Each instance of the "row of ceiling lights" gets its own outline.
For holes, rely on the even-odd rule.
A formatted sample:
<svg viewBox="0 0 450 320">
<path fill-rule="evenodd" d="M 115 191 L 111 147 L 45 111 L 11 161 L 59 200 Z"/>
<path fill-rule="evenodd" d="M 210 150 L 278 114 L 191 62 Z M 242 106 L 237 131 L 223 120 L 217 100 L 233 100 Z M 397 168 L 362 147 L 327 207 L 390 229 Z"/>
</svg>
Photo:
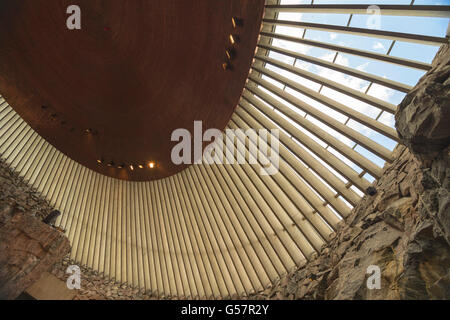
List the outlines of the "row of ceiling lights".
<svg viewBox="0 0 450 320">
<path fill-rule="evenodd" d="M 115 167 L 119 169 L 129 168 L 132 172 L 133 171 L 136 169 L 142 169 L 147 168 L 152 169 L 156 168 L 156 163 L 152 161 L 147 163 L 147 165 L 140 164 L 136 165 L 130 164 L 131 165 L 120 164 L 116 166 L 113 160 L 112 162 L 107 162 L 106 165 L 108 167 Z M 105 161 L 102 159 L 98 159 L 97 162 L 100 166 L 101 165 L 105 164 Z"/>
<path fill-rule="evenodd" d="M 230 34 L 229 37 L 229 41 L 232 47 L 227 49 L 225 53 L 226 57 L 226 61 L 222 64 L 222 68 L 225 70 L 231 70 L 232 68 L 232 61 L 235 57 L 235 51 L 234 47 L 239 41 L 239 36 L 235 34 Z M 242 26 L 243 22 L 242 20 L 236 17 L 232 17 L 232 25 L 234 29 L 236 29 L 240 26 Z"/>
<path fill-rule="evenodd" d="M 152 161 L 147 163 L 145 167 L 143 164 L 133 165 L 132 164 L 127 166 L 124 164 L 120 164 L 116 166 L 113 161 L 112 161 L 105 164 L 109 167 L 116 167 L 119 169 L 123 169 L 127 167 L 132 171 L 133 171 L 137 168 L 138 169 L 145 169 L 143 168 L 147 167 L 150 169 L 152 169 L 156 168 L 156 163 Z M 84 130 L 85 135 L 86 134 L 93 135 L 97 135 L 98 131 L 94 129 L 90 128 L 88 128 Z M 50 115 L 51 120 L 55 120 L 59 117 L 58 113 L 54 112 Z M 50 110 L 50 107 L 44 105 L 40 107 L 44 110 Z M 66 120 L 62 120 L 61 123 L 62 126 L 66 126 L 68 124 Z M 73 132 L 77 131 L 75 127 L 70 127 L 69 131 L 73 133 Z M 102 159 L 98 159 L 97 162 L 100 165 L 105 163 Z"/>
</svg>

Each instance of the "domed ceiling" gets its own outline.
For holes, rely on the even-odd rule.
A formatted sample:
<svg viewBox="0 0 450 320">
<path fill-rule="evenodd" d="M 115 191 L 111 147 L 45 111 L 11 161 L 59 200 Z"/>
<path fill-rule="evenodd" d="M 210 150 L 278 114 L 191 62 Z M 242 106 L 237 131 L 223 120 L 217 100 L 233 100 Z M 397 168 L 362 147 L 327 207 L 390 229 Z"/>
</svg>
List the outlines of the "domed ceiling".
<svg viewBox="0 0 450 320">
<path fill-rule="evenodd" d="M 213 128 L 224 129 L 236 107 L 248 74 L 261 24 L 264 0 L 238 1 L 132 0 L 73 0 L 67 1 L 23 0 L 24 1 L 0 1 L 0 92 L 21 116 L 43 137 L 59 150 L 83 165 L 102 174 L 126 180 L 152 180 L 169 176 L 184 169 L 186 165 L 175 165 L 171 160 L 171 151 L 176 142 L 171 142 L 171 133 L 178 128 L 185 128 L 192 132 L 195 120 L 203 120 L 203 129 Z M 81 30 L 69 30 L 65 24 L 70 15 L 66 11 L 71 4 L 81 7 Z M 222 63 L 228 63 L 229 67 L 224 69 Z M 227 57 L 227 49 L 232 57 Z M 231 43 L 230 34 L 235 41 Z"/>
</svg>

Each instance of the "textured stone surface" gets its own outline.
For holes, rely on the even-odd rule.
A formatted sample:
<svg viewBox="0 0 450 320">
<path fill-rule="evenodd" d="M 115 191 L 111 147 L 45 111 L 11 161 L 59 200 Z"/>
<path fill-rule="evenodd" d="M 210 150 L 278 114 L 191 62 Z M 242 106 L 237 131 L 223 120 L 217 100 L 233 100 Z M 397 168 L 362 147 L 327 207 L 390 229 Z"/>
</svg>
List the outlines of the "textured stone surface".
<svg viewBox="0 0 450 320">
<path fill-rule="evenodd" d="M 377 192 L 369 192 L 353 210 L 331 241 L 322 250 L 319 256 L 298 270 L 292 272 L 264 291 L 249 297 L 253 299 L 450 299 L 450 125 L 450 46 L 442 47 L 433 63 L 433 68 L 405 98 L 396 115 L 396 126 L 405 146 L 399 145 L 395 151 L 393 163 L 385 166 L 383 175 L 373 187 Z M 367 289 L 367 268 L 374 265 L 381 269 L 381 289 Z"/>
<path fill-rule="evenodd" d="M 330 243 L 323 247 L 321 254 L 301 268 L 289 274 L 263 292 L 250 296 L 251 299 L 450 299 L 450 252 L 448 226 L 449 212 L 448 208 L 449 196 L 448 185 L 449 171 L 441 166 L 448 164 L 448 158 L 444 161 L 440 157 L 433 162 L 432 169 L 423 167 L 420 162 L 403 146 L 397 146 L 395 163 L 385 166 L 385 175 L 376 183 L 377 194 L 365 197 L 355 208 Z M 369 290 L 367 286 L 367 268 L 373 264 L 381 269 L 381 289 Z M 438 175 L 442 170 L 447 172 L 443 175 Z"/>
<path fill-rule="evenodd" d="M 75 290 L 76 292 L 74 300 L 157 300 L 156 296 L 151 292 L 134 288 L 126 284 L 119 283 L 105 277 L 92 269 L 80 266 L 81 272 L 81 285 L 79 290 Z M 55 264 L 50 272 L 65 283 L 70 275 L 66 271 L 70 265 L 78 265 L 77 262 L 70 260 L 67 255 L 63 260 Z M 170 299 L 170 297 L 160 297 L 160 299 Z"/>
<path fill-rule="evenodd" d="M 0 203 L 14 205 L 20 211 L 27 212 L 28 215 L 34 216 L 41 220 L 45 218 L 53 209 L 51 205 L 46 200 L 42 198 L 38 192 L 26 184 L 18 174 L 9 169 L 2 159 L 0 161 Z"/>
<path fill-rule="evenodd" d="M 68 239 L 60 232 L 27 213 L 19 212 L 16 208 L 4 203 L 0 205 L 0 299 L 13 299 L 20 295 L 24 290 L 40 278 L 43 273 L 51 268 L 55 262 L 63 258 L 70 250 L 70 245 Z"/>
<path fill-rule="evenodd" d="M 433 67 L 419 82 L 416 86 L 405 98 L 399 106 L 396 116 L 396 125 L 399 135 L 415 155 L 424 160 L 434 159 L 450 142 L 449 128 L 450 118 L 450 46 L 446 45 L 442 47 L 433 63 Z"/>
</svg>

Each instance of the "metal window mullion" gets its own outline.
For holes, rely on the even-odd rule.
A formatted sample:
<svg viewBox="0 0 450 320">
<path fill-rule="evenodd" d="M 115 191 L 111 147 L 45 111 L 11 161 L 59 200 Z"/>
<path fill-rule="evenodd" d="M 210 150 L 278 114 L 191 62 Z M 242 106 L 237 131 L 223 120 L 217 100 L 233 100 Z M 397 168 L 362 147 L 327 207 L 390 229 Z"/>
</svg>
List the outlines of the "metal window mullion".
<svg viewBox="0 0 450 320">
<path fill-rule="evenodd" d="M 368 5 L 360 4 L 313 4 L 315 5 L 307 4 L 308 5 L 302 4 L 266 4 L 265 8 L 267 12 L 289 12 L 333 14 L 359 14 L 366 15 L 371 13 L 368 10 Z M 399 5 L 379 4 L 378 6 L 380 10 L 379 14 L 393 16 L 403 16 L 426 17 L 450 17 L 450 6 L 440 5 Z"/>
<path fill-rule="evenodd" d="M 179 283 L 181 283 L 181 279 L 179 274 L 179 270 L 177 262 L 176 253 L 173 246 L 173 240 L 169 236 L 170 232 L 170 228 L 166 221 L 165 221 L 168 214 L 169 214 L 167 206 L 167 200 L 163 190 L 161 187 L 161 180 L 157 180 L 155 184 L 155 188 L 161 200 L 160 204 L 161 206 L 161 215 L 159 215 L 158 223 L 160 227 L 164 245 L 163 246 L 166 253 L 164 254 L 166 259 L 166 263 L 170 288 L 170 296 L 180 296 L 182 292 L 182 289 L 179 289 Z"/>
<path fill-rule="evenodd" d="M 197 202 L 198 193 L 194 197 L 193 190 L 195 187 L 192 178 L 187 175 L 186 170 L 185 170 L 180 173 L 179 178 L 183 181 L 182 190 L 186 196 L 186 203 L 188 208 L 189 216 L 188 222 L 197 236 L 198 243 L 200 244 L 200 251 L 205 253 L 201 255 L 201 259 L 206 272 L 206 278 L 208 286 L 208 291 L 203 298 L 210 299 L 220 296 L 220 292 L 214 270 L 215 255 L 210 241 L 207 232 L 204 227 L 203 219 L 198 219 L 198 215 L 206 216 L 202 202 Z"/>
<path fill-rule="evenodd" d="M 300 28 L 307 28 L 312 30 L 325 31 L 330 31 L 338 33 L 348 34 L 367 37 L 373 37 L 382 39 L 395 40 L 416 43 L 435 46 L 439 46 L 449 41 L 445 38 L 415 34 L 397 32 L 374 29 L 351 27 L 335 25 L 304 22 L 269 19 L 263 19 L 264 24 L 284 26 Z"/>
<path fill-rule="evenodd" d="M 258 175 L 253 166 L 247 163 L 240 165 L 249 176 L 250 180 L 257 186 L 258 193 L 262 195 L 267 202 L 270 208 L 272 213 L 276 212 L 276 217 L 281 226 L 281 233 L 286 232 L 294 242 L 302 255 L 293 255 L 293 259 L 296 261 L 301 261 L 310 258 L 311 254 L 315 251 L 314 248 L 305 236 L 297 224 L 293 224 L 292 213 L 289 206 L 288 208 L 278 195 L 274 197 L 273 192 L 262 179 L 265 177 Z M 235 143 L 231 148 L 227 143 L 225 148 L 229 149 L 232 148 L 237 150 L 245 159 L 248 159 L 248 150 L 246 149 L 243 155 Z M 318 246 L 318 241 L 314 244 Z M 282 191 L 279 194 L 284 195 Z M 288 201 L 284 196 L 284 200 Z M 272 187 L 276 187 L 273 184 Z"/>
<path fill-rule="evenodd" d="M 266 81 L 261 79 L 249 78 L 253 81 L 267 90 L 295 106 L 297 108 L 316 118 L 338 132 L 351 140 L 356 142 L 383 159 L 391 163 L 393 160 L 391 151 L 355 130 L 345 125 L 337 120 L 313 107 L 292 95 L 282 91 L 282 90 Z M 300 116 L 294 110 L 294 118 L 298 118 Z"/>
<path fill-rule="evenodd" d="M 152 196 L 153 190 L 153 183 L 151 182 L 144 183 L 145 197 L 145 206 L 147 209 L 147 235 L 148 243 L 150 250 L 151 257 L 150 264 L 150 270 L 154 271 L 151 273 L 152 285 L 152 293 L 157 297 L 161 296 L 163 292 L 161 272 L 159 261 L 158 249 L 158 245 L 156 241 L 154 221 L 153 217 L 155 210 L 154 205 L 154 201 Z"/>
<path fill-rule="evenodd" d="M 168 185 L 170 183 L 169 179 L 165 179 L 163 184 L 164 192 L 166 196 L 168 208 L 169 212 L 166 218 L 170 227 L 173 240 L 174 244 L 174 251 L 177 256 L 177 260 L 180 276 L 181 284 L 182 288 L 180 297 L 186 297 L 192 294 L 191 286 L 187 269 L 187 265 L 185 257 L 187 255 L 187 251 L 184 246 L 184 253 L 182 244 L 184 240 L 179 238 L 183 236 L 179 229 L 174 218 L 174 211 L 178 210 L 174 199 L 172 196 L 172 192 L 169 192 Z M 178 254 L 176 253 L 178 250 Z"/>
<path fill-rule="evenodd" d="M 341 216 L 345 217 L 350 214 L 350 210 L 342 201 L 334 199 L 333 192 L 316 177 L 299 161 L 295 158 L 291 152 L 281 143 L 279 147 L 280 156 L 291 166 L 286 169 L 286 173 L 291 181 L 302 194 L 305 199 L 317 210 L 320 212 L 324 202 L 314 194 L 310 192 L 310 186 L 328 202 Z M 243 120 L 247 122 L 252 128 L 259 129 L 268 128 L 270 127 L 264 127 L 242 109 L 242 107 L 238 107 L 235 114 L 241 116 Z M 325 213 L 326 221 L 335 229 L 336 218 L 335 214 L 330 211 Z M 284 132 L 280 131 L 280 141 L 289 139 Z M 303 183 L 301 179 L 296 178 L 297 176 L 291 171 L 294 171 L 307 182 L 309 186 Z M 341 186 L 345 189 L 343 183 L 339 183 L 339 186 Z M 276 128 L 275 126 L 269 128 Z"/>
<path fill-rule="evenodd" d="M 220 185 L 222 189 L 222 193 L 218 196 L 226 197 L 230 203 L 233 212 L 235 216 L 234 219 L 236 224 L 240 226 L 248 239 L 249 243 L 256 255 L 258 261 L 258 265 L 262 268 L 263 272 L 256 274 L 259 276 L 262 287 L 264 288 L 271 283 L 271 278 L 273 278 L 277 275 L 271 260 L 267 253 L 267 251 L 261 244 L 253 228 L 249 223 L 242 210 L 242 206 L 237 202 L 233 194 L 230 190 L 227 184 L 223 179 L 221 175 L 217 177 L 210 165 L 200 167 L 200 169 L 207 178 L 215 185 Z M 255 271 L 258 270 L 258 266 L 255 267 L 255 263 L 250 260 Z M 273 251 L 273 248 L 269 245 L 269 246 Z"/>
<path fill-rule="evenodd" d="M 211 264 L 216 271 L 221 276 L 216 278 L 216 282 L 219 286 L 221 297 L 231 296 L 237 292 L 234 283 L 235 279 L 232 279 L 230 275 L 234 272 L 237 276 L 238 272 L 234 260 L 230 257 L 229 248 L 219 227 L 212 211 L 214 210 L 200 184 L 197 176 L 195 170 L 198 166 L 194 165 L 185 171 L 185 175 L 189 175 L 192 187 L 192 194 L 195 200 L 202 204 L 202 208 L 199 212 L 202 218 L 198 219 L 202 224 L 202 229 L 204 229 L 207 236 L 209 249 L 213 254 L 214 259 L 211 260 L 215 263 Z M 229 272 L 232 267 L 233 271 Z"/>
<path fill-rule="evenodd" d="M 185 253 L 185 264 L 189 272 L 188 280 L 190 284 L 191 296 L 186 296 L 186 298 L 191 299 L 202 296 L 203 285 L 200 279 L 199 268 L 197 264 L 197 257 L 194 251 L 188 231 L 185 222 L 180 217 L 180 216 L 184 218 L 184 212 L 186 212 L 184 202 L 180 197 L 175 182 L 178 183 L 174 177 L 174 176 L 168 178 L 169 182 L 170 193 L 174 198 L 176 206 L 176 210 L 174 212 L 174 219 L 176 223 L 177 230 L 182 236 Z"/>
<path fill-rule="evenodd" d="M 208 295 L 207 290 L 207 286 L 204 282 L 209 280 L 205 279 L 201 276 L 206 274 L 204 263 L 201 256 L 201 251 L 200 247 L 198 243 L 197 234 L 193 230 L 190 224 L 190 216 L 188 220 L 186 217 L 190 214 L 187 203 L 186 197 L 181 188 L 182 181 L 177 175 L 173 176 L 174 181 L 172 181 L 173 187 L 176 190 L 175 193 L 178 197 L 182 209 L 179 212 L 180 225 L 182 226 L 185 233 L 185 239 L 187 239 L 188 248 L 192 253 L 193 258 L 195 265 L 192 269 L 194 273 L 196 281 L 197 291 L 197 296 L 191 298 L 196 299 L 202 299 Z"/>
<path fill-rule="evenodd" d="M 331 231 L 322 221 L 318 221 L 311 216 L 312 209 L 309 204 L 305 201 L 303 197 L 299 197 L 299 193 L 294 188 L 281 171 L 271 176 L 262 174 L 261 179 L 271 194 L 279 200 L 279 204 L 284 208 L 291 223 L 291 227 L 296 226 L 305 238 L 308 243 L 316 250 L 320 250 L 321 247 L 328 238 Z M 262 167 L 257 158 L 258 156 L 252 155 L 247 147 L 245 155 L 252 167 L 256 171 Z M 254 144 L 257 148 L 258 145 L 246 138 L 243 132 L 242 135 L 236 134 L 243 144 L 247 139 L 249 143 L 249 147 Z M 235 130 L 240 128 L 233 119 L 229 122 L 228 127 Z M 280 160 L 281 167 L 284 160 Z M 313 221 L 318 223 L 316 226 Z M 286 230 L 289 227 L 285 225 Z"/>
<path fill-rule="evenodd" d="M 293 244 L 292 240 L 288 237 L 278 237 L 277 225 L 279 222 L 272 219 L 274 217 L 269 217 L 265 211 L 270 210 L 268 206 L 257 192 L 255 185 L 246 185 L 240 178 L 242 173 L 246 178 L 247 176 L 240 166 L 225 165 L 220 167 L 225 171 L 222 174 L 229 183 L 230 187 L 234 187 L 243 202 L 242 205 L 246 205 L 251 216 L 248 214 L 247 218 L 252 220 L 254 225 L 260 228 L 269 243 L 273 246 L 277 259 L 273 258 L 275 268 L 278 274 L 278 277 L 289 270 L 297 262 L 292 258 L 291 247 Z M 211 165 L 216 172 L 221 171 L 217 165 Z M 264 239 L 261 235 L 258 239 Z M 285 243 L 283 240 L 290 241 Z"/>
<path fill-rule="evenodd" d="M 363 186 L 358 179 L 353 179 L 355 171 L 340 160 L 332 162 L 330 159 L 334 159 L 334 155 L 327 151 L 315 141 L 275 112 L 271 110 L 258 101 L 252 94 L 258 97 L 269 105 L 276 105 L 279 111 L 294 121 L 299 125 L 327 143 L 333 146 L 336 150 L 359 166 L 365 169 L 376 177 L 380 177 L 382 173 L 382 169 L 333 136 L 310 121 L 298 115 L 298 113 L 292 110 L 277 100 L 258 89 L 248 87 L 242 96 L 250 102 L 270 118 L 291 134 L 302 143 L 306 145 L 310 150 L 330 165 L 336 170 L 358 185 Z M 337 167 L 336 163 L 342 163 Z"/>
<path fill-rule="evenodd" d="M 210 179 L 206 179 L 203 171 L 198 170 L 198 166 L 194 165 L 192 176 L 195 183 L 198 185 L 201 192 L 209 201 L 211 208 L 214 204 L 215 210 L 209 211 L 211 217 L 220 232 L 226 235 L 226 237 L 231 245 L 224 247 L 229 251 L 236 252 L 238 258 L 233 260 L 237 262 L 237 271 L 242 279 L 243 277 L 246 290 L 247 293 L 252 293 L 257 291 L 261 281 L 255 271 L 255 267 L 251 260 L 254 259 L 259 261 L 255 253 L 248 250 L 243 244 L 245 240 L 246 236 L 242 234 L 241 230 L 236 230 L 236 225 L 230 217 L 229 211 L 232 211 L 230 204 L 224 199 L 220 197 L 215 186 Z M 202 167 L 206 165 L 205 163 Z"/>
<path fill-rule="evenodd" d="M 258 44 L 258 46 L 264 47 L 267 50 L 272 51 L 277 53 L 295 58 L 299 60 L 305 61 L 315 65 L 330 69 L 336 71 L 364 80 L 376 83 L 391 89 L 406 93 L 410 92 L 413 87 L 399 82 L 387 79 L 368 73 L 352 68 L 329 62 L 328 61 L 303 54 L 277 47 Z"/>
<path fill-rule="evenodd" d="M 389 113 L 395 114 L 397 107 L 392 104 L 379 99 L 368 95 L 356 90 L 313 73 L 279 61 L 268 57 L 256 56 L 255 55 L 255 59 L 264 61 L 274 66 L 292 73 L 307 79 L 316 83 L 321 84 L 329 88 L 371 105 Z"/>
</svg>

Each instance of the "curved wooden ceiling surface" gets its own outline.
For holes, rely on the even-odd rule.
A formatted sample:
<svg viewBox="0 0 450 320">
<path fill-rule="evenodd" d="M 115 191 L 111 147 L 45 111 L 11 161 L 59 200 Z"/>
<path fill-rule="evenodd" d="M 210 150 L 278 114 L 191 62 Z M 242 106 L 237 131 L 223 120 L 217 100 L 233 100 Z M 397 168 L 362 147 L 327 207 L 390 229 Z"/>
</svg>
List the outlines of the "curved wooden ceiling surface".
<svg viewBox="0 0 450 320">
<path fill-rule="evenodd" d="M 202 120 L 204 130 L 211 128 L 223 129 L 228 122 L 241 95 L 254 53 L 263 11 L 264 0 L 191 1 L 179 0 L 74 0 L 66 1 L 32 0 L 0 1 L 0 91 L 15 109 L 37 132 L 58 149 L 84 166 L 111 177 L 137 181 L 158 179 L 172 175 L 186 168 L 172 163 L 170 156 L 172 147 L 177 143 L 169 140 L 175 128 L 185 128 L 192 132 L 194 120 Z M 75 4 L 81 8 L 82 30 L 70 30 L 66 27 L 67 7 Z M 230 47 L 229 34 L 238 35 L 240 41 L 234 45 L 236 56 L 232 62 L 233 70 L 224 71 L 222 65 L 226 58 L 225 51 Z M 145 165 L 152 161 L 156 162 L 156 169 L 138 169 L 139 164 Z M 233 29 L 232 17 L 243 19 L 243 24 Z M 103 159 L 103 164 L 97 164 L 97 159 Z M 117 168 L 122 164 L 126 165 L 124 169 Z M 114 166 L 107 166 L 113 160 Z M 128 167 L 134 165 L 134 172 Z"/>
</svg>

